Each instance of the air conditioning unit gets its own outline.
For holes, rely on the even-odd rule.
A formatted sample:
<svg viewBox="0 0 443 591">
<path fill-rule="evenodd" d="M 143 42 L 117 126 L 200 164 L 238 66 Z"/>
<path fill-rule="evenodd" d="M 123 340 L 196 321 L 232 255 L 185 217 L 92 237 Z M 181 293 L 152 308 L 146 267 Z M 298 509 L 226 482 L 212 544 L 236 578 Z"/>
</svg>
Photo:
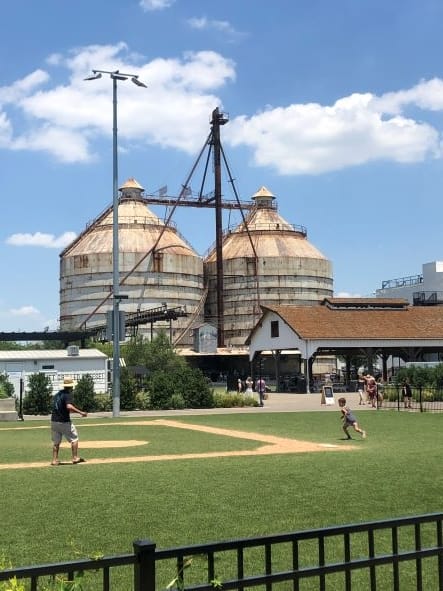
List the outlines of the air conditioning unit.
<svg viewBox="0 0 443 591">
<path fill-rule="evenodd" d="M 78 356 L 79 354 L 79 347 L 76 345 L 72 345 L 67 347 L 67 355 L 70 356 Z"/>
</svg>

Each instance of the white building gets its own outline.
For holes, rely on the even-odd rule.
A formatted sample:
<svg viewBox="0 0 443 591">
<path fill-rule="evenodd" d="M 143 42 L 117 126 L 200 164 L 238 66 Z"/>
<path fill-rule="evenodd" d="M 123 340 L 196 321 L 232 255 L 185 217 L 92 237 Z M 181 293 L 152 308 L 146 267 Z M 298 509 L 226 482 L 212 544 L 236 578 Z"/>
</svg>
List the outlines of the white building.
<svg viewBox="0 0 443 591">
<path fill-rule="evenodd" d="M 14 388 L 14 394 L 18 397 L 20 393 L 20 380 L 23 379 L 24 390 L 23 394 L 26 395 L 26 390 L 29 378 L 34 373 L 44 373 L 51 379 L 53 394 L 63 387 L 63 377 L 69 377 L 77 381 L 83 376 L 87 374 L 91 375 L 94 383 L 94 389 L 96 393 L 108 391 L 108 356 L 96 349 L 80 349 L 75 346 L 71 346 L 64 350 L 32 350 L 0 351 L 0 373 L 6 373 Z"/>
<path fill-rule="evenodd" d="M 381 298 L 400 298 L 407 299 L 411 304 L 418 305 L 422 305 L 443 304 L 443 260 L 422 264 L 422 274 L 415 275 L 384 281 L 382 283 L 382 288 L 376 290 L 376 297 Z"/>
</svg>

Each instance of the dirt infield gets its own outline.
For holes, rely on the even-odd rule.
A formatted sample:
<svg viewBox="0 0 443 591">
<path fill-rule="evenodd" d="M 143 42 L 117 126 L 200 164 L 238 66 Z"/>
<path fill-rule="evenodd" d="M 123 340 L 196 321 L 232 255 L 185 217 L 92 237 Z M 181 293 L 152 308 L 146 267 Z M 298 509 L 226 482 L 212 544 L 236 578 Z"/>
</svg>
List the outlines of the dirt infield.
<svg viewBox="0 0 443 591">
<path fill-rule="evenodd" d="M 138 440 L 115 440 L 93 441 L 83 441 L 82 439 L 81 448 L 94 449 L 115 448 L 132 447 L 139 446 L 148 444 L 148 441 Z"/>
<path fill-rule="evenodd" d="M 113 423 L 113 425 L 138 426 L 147 426 L 151 427 L 160 426 L 198 431 L 211 434 L 255 441 L 262 444 L 253 450 L 221 451 L 193 453 L 133 456 L 125 457 L 88 459 L 83 465 L 94 465 L 114 463 L 125 463 L 144 462 L 227 457 L 252 456 L 280 454 L 291 454 L 311 452 L 340 451 L 349 451 L 356 448 L 351 445 L 344 446 L 332 444 L 324 444 L 245 431 L 226 429 L 162 419 L 152 421 L 120 422 Z M 120 440 L 88 441 L 82 438 L 80 447 L 88 449 L 132 447 L 147 445 L 150 441 L 138 440 Z M 0 464 L 0 470 L 13 469 L 48 467 L 48 462 L 26 462 L 13 464 Z M 87 426 L 94 426 L 109 425 L 109 423 L 92 423 Z"/>
</svg>

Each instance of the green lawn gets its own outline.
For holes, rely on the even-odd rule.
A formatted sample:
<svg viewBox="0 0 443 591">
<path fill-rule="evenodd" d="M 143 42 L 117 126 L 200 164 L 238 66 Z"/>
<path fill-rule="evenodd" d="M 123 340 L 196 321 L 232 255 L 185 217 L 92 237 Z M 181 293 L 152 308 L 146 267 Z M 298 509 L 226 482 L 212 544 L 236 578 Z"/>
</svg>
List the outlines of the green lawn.
<svg viewBox="0 0 443 591">
<path fill-rule="evenodd" d="M 0 470 L 2 496 L 0 514 L 1 532 L 0 553 L 11 559 L 15 566 L 56 561 L 101 553 L 107 555 L 130 552 L 133 540 L 143 538 L 154 540 L 160 548 L 184 544 L 276 533 L 340 524 L 442 511 L 441 493 L 443 486 L 443 415 L 382 411 L 361 413 L 359 417 L 368 434 L 367 440 L 344 441 L 338 413 L 322 412 L 302 413 L 236 414 L 172 417 L 181 422 L 248 431 L 344 446 L 355 445 L 355 450 L 261 456 L 225 457 L 145 462 L 50 467 L 51 447 L 47 422 L 0 423 L 0 464 L 44 460 L 49 466 L 42 468 Z M 81 441 L 106 440 L 131 440 L 148 441 L 143 446 L 81 450 L 87 459 L 256 449 L 260 442 L 156 425 L 131 425 L 135 420 L 115 419 L 76 419 Z M 63 459 L 69 460 L 69 448 L 64 448 Z"/>
</svg>

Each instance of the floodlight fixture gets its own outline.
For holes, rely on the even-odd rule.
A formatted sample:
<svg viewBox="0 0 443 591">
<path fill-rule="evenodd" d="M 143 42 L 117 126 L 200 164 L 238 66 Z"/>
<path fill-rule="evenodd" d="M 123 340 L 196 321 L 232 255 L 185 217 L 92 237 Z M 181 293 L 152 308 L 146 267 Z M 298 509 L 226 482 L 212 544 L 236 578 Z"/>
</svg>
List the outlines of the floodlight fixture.
<svg viewBox="0 0 443 591">
<path fill-rule="evenodd" d="M 132 75 L 131 80 L 135 85 L 142 87 L 147 88 L 147 85 L 143 83 L 143 82 L 139 80 L 138 76 L 133 76 Z"/>
<path fill-rule="evenodd" d="M 122 75 L 117 72 L 115 73 L 111 73 L 110 76 L 112 79 L 117 80 L 127 80 L 128 78 L 128 76 Z"/>
<path fill-rule="evenodd" d="M 98 72 L 97 73 L 94 69 L 93 71 L 93 75 L 88 77 L 84 78 L 85 81 L 95 80 L 100 78 L 102 77 L 102 73 Z"/>
</svg>

